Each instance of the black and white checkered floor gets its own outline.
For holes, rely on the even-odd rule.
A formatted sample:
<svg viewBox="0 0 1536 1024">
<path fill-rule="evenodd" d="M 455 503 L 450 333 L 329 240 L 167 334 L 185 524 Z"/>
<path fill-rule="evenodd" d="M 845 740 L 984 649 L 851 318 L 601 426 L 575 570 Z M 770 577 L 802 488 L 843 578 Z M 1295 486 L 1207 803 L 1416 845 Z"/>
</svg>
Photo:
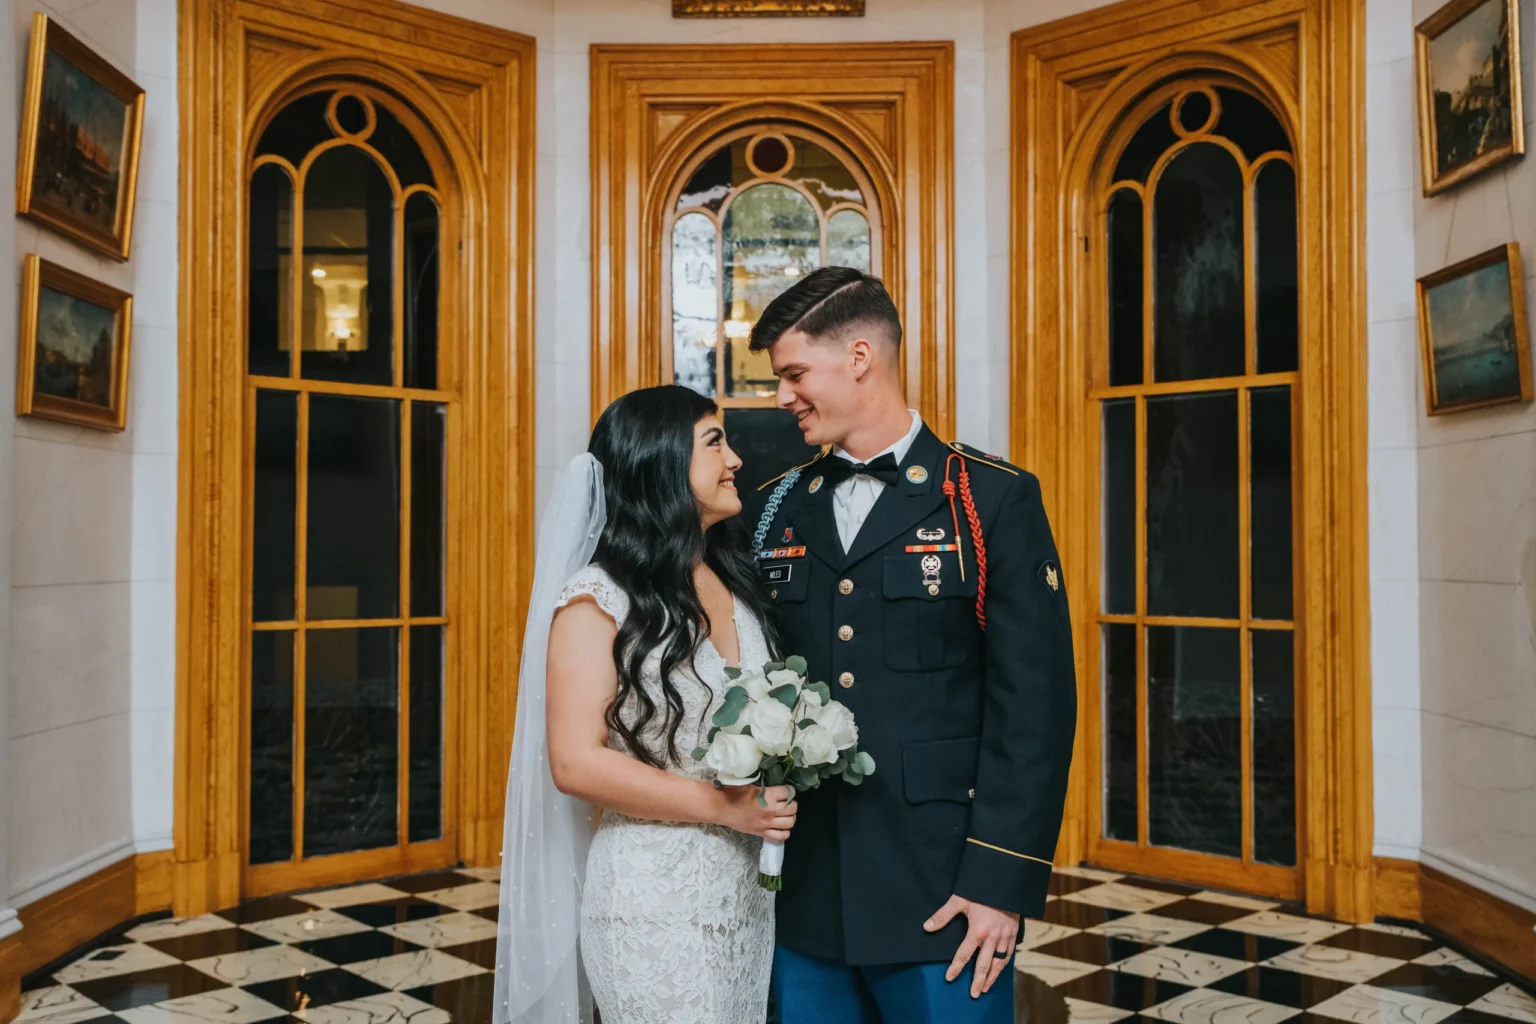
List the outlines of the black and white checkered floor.
<svg viewBox="0 0 1536 1024">
<path fill-rule="evenodd" d="M 1496 976 L 1443 943 L 1411 929 L 1379 925 L 1355 927 L 1307 917 L 1271 903 L 1084 869 L 1062 869 L 1055 875 L 1045 920 L 1029 922 L 1017 960 L 1018 1019 L 1033 1024 L 1112 1024 L 1137 1018 L 1176 1024 L 1446 1024 L 1536 1024 L 1536 999 L 1508 979 Z M 300 1020 L 310 1024 L 489 1024 L 499 887 L 494 871 L 459 869 L 289 897 L 274 897 L 198 918 L 157 920 L 120 929 L 25 980 L 20 1024 L 248 1024 Z"/>
</svg>

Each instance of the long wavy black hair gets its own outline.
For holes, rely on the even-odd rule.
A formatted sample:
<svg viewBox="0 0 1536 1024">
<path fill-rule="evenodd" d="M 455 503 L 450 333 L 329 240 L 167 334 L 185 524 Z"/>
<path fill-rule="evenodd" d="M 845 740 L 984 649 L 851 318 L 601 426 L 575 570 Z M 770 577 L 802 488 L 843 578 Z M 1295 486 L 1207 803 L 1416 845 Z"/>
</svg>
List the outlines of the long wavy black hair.
<svg viewBox="0 0 1536 1024">
<path fill-rule="evenodd" d="M 675 671 L 693 663 L 695 653 L 712 628 L 696 589 L 694 571 L 701 562 L 708 565 L 731 592 L 762 622 L 771 653 L 777 656 L 779 641 L 759 586 L 748 528 L 739 514 L 722 521 L 705 531 L 690 479 L 695 427 L 702 418 L 718 413 L 716 402 L 682 386 L 667 385 L 631 391 L 608 406 L 594 428 L 588 450 L 602 464 L 607 521 L 593 559 L 624 589 L 631 608 L 615 639 L 613 649 L 619 687 L 607 713 L 607 722 L 635 758 L 659 768 L 681 764 L 675 741 L 683 720 L 683 700 L 671 680 Z M 642 666 L 649 652 L 660 649 L 661 706 L 640 684 Z M 668 743 L 664 760 L 644 747 L 638 736 L 659 716 Z M 618 711 L 629 706 L 634 712 L 631 723 L 624 723 Z M 717 681 L 698 678 L 707 688 Z"/>
</svg>

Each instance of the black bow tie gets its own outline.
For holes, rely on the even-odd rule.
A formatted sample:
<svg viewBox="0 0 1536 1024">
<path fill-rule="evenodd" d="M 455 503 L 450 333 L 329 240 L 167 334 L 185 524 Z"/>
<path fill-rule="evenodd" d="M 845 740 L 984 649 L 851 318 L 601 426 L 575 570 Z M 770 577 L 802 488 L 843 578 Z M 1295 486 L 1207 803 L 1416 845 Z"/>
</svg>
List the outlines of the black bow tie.
<svg viewBox="0 0 1536 1024">
<path fill-rule="evenodd" d="M 877 457 L 868 463 L 856 463 L 840 456 L 835 456 L 826 460 L 818 467 L 830 486 L 835 487 L 851 476 L 862 475 L 876 478 L 888 486 L 895 486 L 899 479 L 899 469 L 894 453 L 887 452 Z"/>
</svg>

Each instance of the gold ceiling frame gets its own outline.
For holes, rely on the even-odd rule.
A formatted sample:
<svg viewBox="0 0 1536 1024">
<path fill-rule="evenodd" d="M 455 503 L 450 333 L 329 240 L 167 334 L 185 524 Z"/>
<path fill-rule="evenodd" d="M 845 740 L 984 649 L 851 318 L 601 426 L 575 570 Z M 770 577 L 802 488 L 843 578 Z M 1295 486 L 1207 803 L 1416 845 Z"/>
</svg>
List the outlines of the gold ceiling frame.
<svg viewBox="0 0 1536 1024">
<path fill-rule="evenodd" d="M 799 124 L 835 140 L 853 156 L 872 183 L 883 224 L 881 266 L 904 327 L 903 368 L 909 401 L 945 437 L 953 432 L 953 44 L 926 43 L 731 45 L 594 45 L 591 50 L 592 314 L 591 420 L 626 391 L 660 383 L 664 272 L 660 243 L 679 175 L 701 148 L 735 128 L 754 123 Z"/>
<path fill-rule="evenodd" d="M 1012 41 L 1012 110 L 1011 439 L 1015 459 L 1040 475 L 1069 577 L 1086 578 L 1098 563 L 1098 495 L 1091 347 L 1101 343 L 1102 282 L 1095 277 L 1096 167 L 1124 117 L 1143 96 L 1175 78 L 1215 73 L 1229 75 L 1267 99 L 1293 139 L 1297 183 L 1300 364 L 1296 402 L 1297 577 L 1298 893 L 1310 910 L 1357 922 L 1373 918 L 1373 817 L 1367 541 L 1364 250 L 1364 0 L 1132 0 L 1014 34 Z M 1077 864 L 1086 855 L 1091 814 L 1084 758 L 1095 748 L 1083 715 L 1058 861 Z M 1080 700 L 1094 696 L 1087 646 L 1095 640 L 1094 609 L 1074 604 Z"/>
<path fill-rule="evenodd" d="M 443 315 L 444 389 L 458 394 L 457 479 L 450 468 L 448 578 L 458 583 L 450 665 L 458 665 L 457 858 L 471 864 L 495 864 L 500 848 L 505 771 L 510 747 L 522 617 L 532 573 L 533 477 L 521 469 L 533 461 L 534 39 L 388 0 L 207 0 L 180 8 L 180 439 L 178 521 L 176 750 L 173 909 L 181 917 L 233 905 L 242 897 L 247 761 L 247 523 L 246 229 L 247 183 L 258 131 L 272 113 L 319 81 L 363 79 L 409 106 L 429 129 L 452 171 L 437 187 L 459 197 L 442 205 L 441 216 L 459 215 L 444 237 L 461 239 L 461 271 L 444 277 Z"/>
</svg>

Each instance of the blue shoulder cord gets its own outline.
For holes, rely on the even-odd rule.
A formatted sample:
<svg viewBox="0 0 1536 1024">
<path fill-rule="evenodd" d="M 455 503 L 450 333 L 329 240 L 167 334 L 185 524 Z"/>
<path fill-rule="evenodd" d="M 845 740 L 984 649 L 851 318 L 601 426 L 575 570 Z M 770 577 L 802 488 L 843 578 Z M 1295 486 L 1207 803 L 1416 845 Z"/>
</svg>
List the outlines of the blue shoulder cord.
<svg viewBox="0 0 1536 1024">
<path fill-rule="evenodd" d="M 762 549 L 773 521 L 784 497 L 799 479 L 802 472 L 798 467 L 787 472 L 768 499 L 755 531 L 753 543 L 754 555 Z"/>
</svg>

